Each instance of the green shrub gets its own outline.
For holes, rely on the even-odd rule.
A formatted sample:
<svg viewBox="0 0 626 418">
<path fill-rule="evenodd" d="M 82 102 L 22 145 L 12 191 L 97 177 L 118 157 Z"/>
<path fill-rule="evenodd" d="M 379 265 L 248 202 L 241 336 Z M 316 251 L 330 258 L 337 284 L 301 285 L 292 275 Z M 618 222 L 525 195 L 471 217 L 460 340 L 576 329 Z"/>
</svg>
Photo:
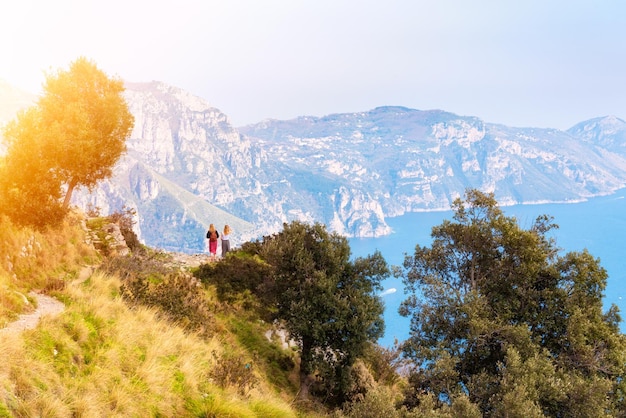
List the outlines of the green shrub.
<svg viewBox="0 0 626 418">
<path fill-rule="evenodd" d="M 400 348 L 397 344 L 391 348 L 386 348 L 376 344 L 369 344 L 363 354 L 363 360 L 367 365 L 377 383 L 392 386 L 400 381 L 400 376 L 398 371 L 407 368 L 407 363 L 402 357 Z"/>
<path fill-rule="evenodd" d="M 240 299 L 242 295 L 247 291 L 260 298 L 264 299 L 267 293 L 268 283 L 271 278 L 271 267 L 265 263 L 257 256 L 252 256 L 242 251 L 236 251 L 218 263 L 204 264 L 193 273 L 202 283 L 215 285 L 218 298 L 223 302 L 232 303 Z"/>
<path fill-rule="evenodd" d="M 120 291 L 123 298 L 133 303 L 159 308 L 171 320 L 187 329 L 195 331 L 207 337 L 213 335 L 216 327 L 215 321 L 204 296 L 191 276 L 182 272 L 178 272 L 167 275 L 160 281 L 151 281 L 141 277 L 133 277 L 126 280 L 122 283 Z"/>
<path fill-rule="evenodd" d="M 344 415 L 337 415 L 349 418 L 378 418 L 382 417 L 389 418 L 399 417 L 399 413 L 395 408 L 391 391 L 383 385 L 367 392 L 363 397 L 348 404 L 343 409 Z"/>
</svg>

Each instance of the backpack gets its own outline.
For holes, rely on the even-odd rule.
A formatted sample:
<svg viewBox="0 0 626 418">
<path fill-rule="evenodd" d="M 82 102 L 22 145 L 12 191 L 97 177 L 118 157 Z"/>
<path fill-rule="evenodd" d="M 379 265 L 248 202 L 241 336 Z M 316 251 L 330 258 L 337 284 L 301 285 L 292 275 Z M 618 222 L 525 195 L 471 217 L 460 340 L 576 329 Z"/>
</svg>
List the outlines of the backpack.
<svg viewBox="0 0 626 418">
<path fill-rule="evenodd" d="M 207 234 L 207 238 L 209 238 L 209 241 L 217 241 L 217 235 L 216 231 L 210 232 L 212 231 L 208 231 Z"/>
</svg>

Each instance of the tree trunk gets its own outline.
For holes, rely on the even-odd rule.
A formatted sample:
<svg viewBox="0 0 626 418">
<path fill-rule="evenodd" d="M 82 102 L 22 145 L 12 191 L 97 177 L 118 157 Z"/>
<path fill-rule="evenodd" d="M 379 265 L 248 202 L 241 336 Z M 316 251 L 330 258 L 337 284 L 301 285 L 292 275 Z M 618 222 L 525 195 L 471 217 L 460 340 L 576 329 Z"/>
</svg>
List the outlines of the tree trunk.
<svg viewBox="0 0 626 418">
<path fill-rule="evenodd" d="M 68 184 L 68 187 L 64 201 L 63 206 L 64 209 L 67 209 L 69 205 L 73 191 L 76 185 L 76 180 L 72 178 Z"/>
<path fill-rule="evenodd" d="M 308 339 L 304 338 L 302 340 L 302 345 L 300 363 L 299 379 L 300 381 L 300 390 L 297 397 L 301 400 L 308 400 L 309 397 L 310 387 L 313 381 L 313 379 L 310 375 L 312 348 L 311 342 Z"/>
<path fill-rule="evenodd" d="M 314 379 L 309 375 L 301 371 L 300 374 L 300 389 L 298 395 L 298 399 L 301 400 L 307 400 L 309 399 L 310 391 L 310 387 L 313 382 Z"/>
</svg>

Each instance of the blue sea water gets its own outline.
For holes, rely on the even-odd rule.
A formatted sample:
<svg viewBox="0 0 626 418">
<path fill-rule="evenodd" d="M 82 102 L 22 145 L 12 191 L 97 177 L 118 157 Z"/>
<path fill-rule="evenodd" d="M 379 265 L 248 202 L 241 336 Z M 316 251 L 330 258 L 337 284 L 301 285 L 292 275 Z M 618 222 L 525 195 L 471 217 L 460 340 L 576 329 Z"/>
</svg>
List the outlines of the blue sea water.
<svg viewBox="0 0 626 418">
<path fill-rule="evenodd" d="M 502 208 L 506 215 L 515 217 L 522 228 L 529 229 L 539 215 L 546 214 L 554 217 L 554 223 L 559 224 L 559 229 L 551 231 L 550 236 L 555 238 L 557 246 L 562 249 L 562 253 L 587 249 L 595 257 L 599 258 L 601 266 L 607 270 L 608 278 L 605 293 L 604 304 L 607 309 L 613 304 L 619 307 L 623 317 L 626 319 L 626 188 L 612 195 L 594 198 L 580 203 L 518 205 Z M 412 254 L 416 245 L 429 246 L 433 243 L 430 235 L 432 227 L 441 224 L 444 219 L 452 219 L 452 211 L 411 213 L 387 220 L 395 232 L 388 236 L 376 238 L 355 238 L 349 240 L 353 257 L 365 256 L 379 250 L 390 265 L 401 265 L 406 254 Z M 398 311 L 400 304 L 406 297 L 401 279 L 388 278 L 384 283 L 385 290 L 382 295 L 385 305 L 384 317 L 386 326 L 385 335 L 378 341 L 382 346 L 391 347 L 396 339 L 402 341 L 409 337 L 409 319 L 399 316 Z M 626 331 L 626 326 L 623 321 L 621 325 L 622 332 Z"/>
</svg>

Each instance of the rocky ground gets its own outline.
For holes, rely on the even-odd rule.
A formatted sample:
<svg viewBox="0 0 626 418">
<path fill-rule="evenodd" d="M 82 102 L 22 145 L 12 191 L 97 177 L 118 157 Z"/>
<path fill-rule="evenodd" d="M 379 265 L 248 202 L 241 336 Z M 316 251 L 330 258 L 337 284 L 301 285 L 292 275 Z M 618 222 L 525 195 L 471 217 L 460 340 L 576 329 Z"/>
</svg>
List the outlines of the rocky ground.
<svg viewBox="0 0 626 418">
<path fill-rule="evenodd" d="M 182 267 L 186 267 L 191 268 L 200 266 L 202 264 L 210 263 L 211 261 L 209 254 L 194 254 L 174 253 L 170 253 L 173 259 L 172 264 Z"/>
</svg>

